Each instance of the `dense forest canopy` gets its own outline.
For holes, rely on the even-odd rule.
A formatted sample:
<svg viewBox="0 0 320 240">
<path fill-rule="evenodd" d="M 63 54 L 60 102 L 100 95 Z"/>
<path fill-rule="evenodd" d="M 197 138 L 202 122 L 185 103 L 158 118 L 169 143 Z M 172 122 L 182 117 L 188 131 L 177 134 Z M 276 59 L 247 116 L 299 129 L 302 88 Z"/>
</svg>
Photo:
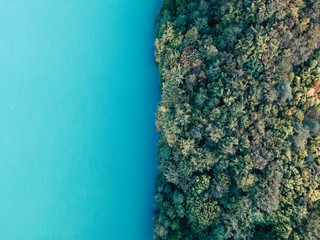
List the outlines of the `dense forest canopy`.
<svg viewBox="0 0 320 240">
<path fill-rule="evenodd" d="M 320 0 L 165 0 L 156 20 L 156 46 L 155 55 L 161 83 L 161 101 L 158 106 L 156 126 L 159 132 L 158 161 L 160 171 L 155 180 L 156 192 L 154 199 L 156 209 L 154 219 L 154 239 L 186 240 L 209 239 L 270 239 L 320 239 L 320 53 L 319 49 L 320 33 Z"/>
</svg>

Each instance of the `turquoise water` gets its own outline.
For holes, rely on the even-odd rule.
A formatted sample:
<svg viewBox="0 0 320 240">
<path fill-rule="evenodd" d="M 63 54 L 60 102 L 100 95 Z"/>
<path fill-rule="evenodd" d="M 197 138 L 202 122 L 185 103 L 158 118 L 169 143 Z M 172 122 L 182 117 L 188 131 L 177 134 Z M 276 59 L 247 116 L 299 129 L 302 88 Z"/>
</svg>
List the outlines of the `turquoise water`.
<svg viewBox="0 0 320 240">
<path fill-rule="evenodd" d="M 7 240 L 119 240 L 148 240 L 152 238 L 152 208 L 153 182 L 156 171 L 155 154 L 157 137 L 154 125 L 154 115 L 159 97 L 157 75 L 153 58 L 153 31 L 155 15 L 161 4 L 160 0 L 68 0 L 14 0 L 0 0 L 0 66 L 1 70 L 0 89 L 0 240 Z"/>
</svg>

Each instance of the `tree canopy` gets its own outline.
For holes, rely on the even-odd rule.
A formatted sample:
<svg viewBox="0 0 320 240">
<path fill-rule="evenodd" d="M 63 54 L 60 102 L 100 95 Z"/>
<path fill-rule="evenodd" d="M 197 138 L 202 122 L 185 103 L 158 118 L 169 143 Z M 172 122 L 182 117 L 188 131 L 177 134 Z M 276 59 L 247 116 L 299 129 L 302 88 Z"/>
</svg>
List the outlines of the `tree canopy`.
<svg viewBox="0 0 320 240">
<path fill-rule="evenodd" d="M 154 240 L 166 239 L 170 240 L 243 239 L 288 239 L 293 240 L 320 239 L 320 22 L 320 0 L 165 0 L 156 20 L 156 47 L 155 54 L 161 86 L 161 101 L 158 105 L 156 126 L 159 132 L 158 155 L 159 173 L 155 179 L 156 193 L 154 199 L 156 209 L 154 217 Z"/>
</svg>

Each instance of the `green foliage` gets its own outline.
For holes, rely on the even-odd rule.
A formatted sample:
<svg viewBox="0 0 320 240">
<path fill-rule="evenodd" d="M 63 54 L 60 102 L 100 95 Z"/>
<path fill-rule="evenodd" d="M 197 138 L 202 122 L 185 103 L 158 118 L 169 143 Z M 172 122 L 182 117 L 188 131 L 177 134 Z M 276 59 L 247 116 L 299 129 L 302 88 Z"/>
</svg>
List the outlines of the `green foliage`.
<svg viewBox="0 0 320 240">
<path fill-rule="evenodd" d="M 293 96 L 292 95 L 292 90 L 289 83 L 287 82 L 283 82 L 279 84 L 278 89 L 280 100 L 282 102 L 284 102 L 292 100 Z"/>
<path fill-rule="evenodd" d="M 278 0 L 274 1 L 260 0 L 247 1 L 203 0 L 165 0 L 156 21 L 156 43 L 155 58 L 157 62 L 161 86 L 161 101 L 158 106 L 156 126 L 159 132 L 158 155 L 159 173 L 155 181 L 156 191 L 153 202 L 157 208 L 154 217 L 154 240 L 167 239 L 199 240 L 256 239 L 276 240 L 280 239 L 299 240 L 320 239 L 320 50 L 320 2 L 316 0 Z"/>
</svg>

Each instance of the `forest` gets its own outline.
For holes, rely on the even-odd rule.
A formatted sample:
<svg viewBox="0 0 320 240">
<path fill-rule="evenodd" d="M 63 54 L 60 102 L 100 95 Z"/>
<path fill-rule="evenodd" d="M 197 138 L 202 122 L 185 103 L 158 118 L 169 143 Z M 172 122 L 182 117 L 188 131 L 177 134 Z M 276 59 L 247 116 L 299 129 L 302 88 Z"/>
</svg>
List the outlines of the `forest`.
<svg viewBox="0 0 320 240">
<path fill-rule="evenodd" d="M 157 64 L 161 90 L 161 100 L 158 105 L 156 124 L 159 135 L 157 154 L 159 172 L 155 180 L 153 240 L 222 240 L 235 239 L 276 240 L 280 239 L 299 240 L 320 240 L 320 27 L 320 0 L 164 0 L 156 21 L 155 57 Z"/>
</svg>

